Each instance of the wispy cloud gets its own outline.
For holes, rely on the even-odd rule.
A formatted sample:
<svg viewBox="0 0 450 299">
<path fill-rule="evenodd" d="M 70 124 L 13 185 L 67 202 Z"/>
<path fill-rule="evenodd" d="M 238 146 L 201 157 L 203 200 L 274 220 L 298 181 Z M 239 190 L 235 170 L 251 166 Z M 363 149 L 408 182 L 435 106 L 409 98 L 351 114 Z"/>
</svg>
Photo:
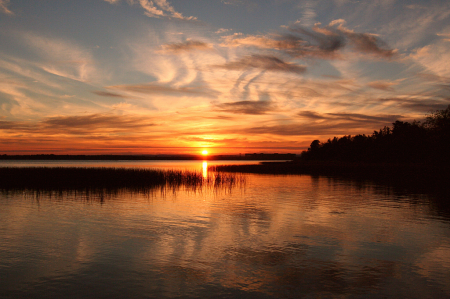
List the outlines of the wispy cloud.
<svg viewBox="0 0 450 299">
<path fill-rule="evenodd" d="M 450 53 L 448 50 L 448 42 L 444 41 L 438 41 L 436 43 L 419 48 L 409 55 L 409 58 L 413 59 L 417 63 L 423 67 L 429 72 L 438 76 L 445 77 L 450 77 Z"/>
<path fill-rule="evenodd" d="M 116 93 L 111 92 L 99 91 L 93 91 L 92 93 L 96 94 L 97 95 L 105 97 L 122 98 L 128 98 L 129 96 L 124 95 Z"/>
<path fill-rule="evenodd" d="M 12 130 L 16 132 L 25 132 L 33 130 L 33 124 L 27 123 L 28 122 L 14 121 L 0 121 L 0 130 Z"/>
<path fill-rule="evenodd" d="M 321 113 L 314 111 L 301 111 L 298 115 L 303 122 L 297 121 L 287 124 L 283 124 L 256 126 L 243 129 L 246 134 L 267 134 L 283 136 L 306 136 L 304 135 L 315 136 L 324 135 L 326 136 L 347 135 L 351 132 L 364 133 L 369 133 L 373 131 L 373 128 L 379 128 L 403 117 L 400 115 L 377 115 L 346 113 Z"/>
<path fill-rule="evenodd" d="M 394 82 L 384 81 L 372 81 L 374 82 L 369 82 L 367 85 L 372 88 L 387 91 L 392 91 L 395 89 L 391 86 L 394 86 L 398 84 L 399 83 Z"/>
<path fill-rule="evenodd" d="M 249 10 L 253 10 L 257 8 L 258 6 L 258 4 L 252 0 L 221 0 L 222 3 L 226 5 L 240 6 L 244 6 L 245 7 Z"/>
<path fill-rule="evenodd" d="M 297 114 L 300 116 L 300 117 L 312 120 L 322 120 L 326 119 L 326 116 L 323 115 L 313 111 L 302 111 Z"/>
<path fill-rule="evenodd" d="M 381 40 L 374 35 L 367 33 L 355 33 L 351 31 L 345 30 L 347 31 L 342 31 L 348 38 L 355 49 L 362 53 L 365 53 L 384 58 L 390 58 L 394 56 L 398 51 L 394 49 L 389 49 L 387 45 Z"/>
<path fill-rule="evenodd" d="M 22 35 L 27 43 L 33 47 L 45 59 L 40 65 L 42 69 L 49 73 L 59 76 L 79 81 L 88 81 L 96 77 L 96 71 L 94 67 L 94 60 L 90 51 L 86 50 L 71 42 L 61 39 L 44 37 L 31 33 L 27 33 Z"/>
<path fill-rule="evenodd" d="M 320 27 L 320 23 L 315 24 L 310 30 L 297 24 L 287 27 L 289 33 L 280 33 L 268 35 L 249 35 L 245 36 L 237 34 L 224 36 L 222 45 L 231 47 L 248 46 L 282 51 L 294 57 L 315 57 L 325 59 L 335 59 L 341 57 L 339 52 L 350 45 L 353 50 L 360 53 L 383 58 L 391 58 L 396 54 L 397 50 L 389 48 L 383 41 L 373 34 L 367 33 L 356 33 L 348 28 L 344 27 L 345 21 L 341 19 L 330 22 L 329 26 Z"/>
<path fill-rule="evenodd" d="M 68 130 L 71 132 L 78 132 L 82 130 L 96 131 L 100 129 L 110 129 L 122 131 L 127 131 L 131 129 L 133 130 L 156 125 L 149 121 L 149 117 L 120 115 L 96 114 L 91 115 L 51 117 L 44 120 L 40 124 L 47 129 L 61 129 Z"/>
<path fill-rule="evenodd" d="M 104 134 L 124 132 L 134 133 L 156 125 L 150 120 L 148 116 L 128 115 L 98 114 L 91 114 L 89 115 L 59 116 L 46 118 L 38 122 L 12 121 L 0 121 L 0 130 L 11 131 L 18 133 L 32 133 L 41 135 L 50 135 L 61 134 L 79 135 L 95 133 Z"/>
<path fill-rule="evenodd" d="M 376 100 L 377 102 L 382 103 L 386 105 L 388 104 L 392 106 L 402 110 L 407 109 L 412 111 L 416 111 L 424 113 L 428 113 L 432 111 L 444 109 L 450 104 L 450 98 L 443 98 L 439 99 L 431 98 L 427 98 L 416 96 L 409 97 L 403 97 L 381 98 Z"/>
<path fill-rule="evenodd" d="M 184 42 L 167 44 L 161 46 L 161 52 L 166 53 L 177 54 L 185 52 L 198 50 L 201 51 L 209 50 L 213 49 L 211 44 L 206 43 L 201 41 L 192 40 L 188 40 Z"/>
<path fill-rule="evenodd" d="M 329 123 L 329 121 L 346 121 L 356 123 L 378 123 L 382 124 L 387 122 L 389 123 L 404 117 L 401 115 L 372 115 L 368 114 L 348 113 L 319 113 L 315 111 L 302 111 L 297 114 L 303 119 L 321 122 L 326 121 Z"/>
<path fill-rule="evenodd" d="M 304 66 L 286 62 L 274 56 L 268 55 L 258 55 L 254 55 L 246 56 L 238 60 L 226 63 L 222 65 L 215 65 L 215 67 L 223 68 L 229 70 L 243 70 L 255 68 L 265 71 L 283 72 L 298 73 L 302 73 L 306 71 L 306 67 Z"/>
<path fill-rule="evenodd" d="M 223 103 L 215 105 L 215 110 L 218 111 L 231 113 L 238 114 L 261 115 L 275 110 L 276 109 L 273 103 L 269 101 L 239 101 L 237 102 L 227 103 Z"/>
<path fill-rule="evenodd" d="M 220 34 L 228 32 L 232 30 L 233 29 L 221 28 L 220 28 L 214 33 L 219 34 Z"/>
<path fill-rule="evenodd" d="M 5 13 L 3 14 L 13 15 L 14 13 L 10 10 L 8 8 L 9 3 L 10 5 L 10 0 L 0 0 L 0 12 Z"/>
<path fill-rule="evenodd" d="M 110 86 L 107 88 L 131 92 L 146 94 L 161 94 L 184 95 L 196 95 L 211 96 L 216 94 L 216 92 L 207 88 L 202 86 L 190 87 L 189 86 L 183 87 L 173 87 L 168 85 L 150 84 L 137 84 L 133 85 L 122 85 Z"/>
<path fill-rule="evenodd" d="M 142 8 L 146 11 L 145 14 L 150 17 L 156 17 L 165 16 L 165 14 L 163 10 L 162 9 L 158 9 L 153 3 L 152 1 L 144 0 L 139 0 L 139 2 Z"/>
<path fill-rule="evenodd" d="M 181 13 L 177 12 L 171 4 L 166 0 L 127 0 L 128 4 L 133 4 L 137 3 L 145 10 L 145 14 L 149 17 L 157 17 L 155 18 L 164 17 L 169 17 L 186 20 L 196 20 L 197 18 L 192 16 L 188 17 L 184 17 Z M 111 4 L 116 4 L 121 0 L 103 0 Z"/>
</svg>

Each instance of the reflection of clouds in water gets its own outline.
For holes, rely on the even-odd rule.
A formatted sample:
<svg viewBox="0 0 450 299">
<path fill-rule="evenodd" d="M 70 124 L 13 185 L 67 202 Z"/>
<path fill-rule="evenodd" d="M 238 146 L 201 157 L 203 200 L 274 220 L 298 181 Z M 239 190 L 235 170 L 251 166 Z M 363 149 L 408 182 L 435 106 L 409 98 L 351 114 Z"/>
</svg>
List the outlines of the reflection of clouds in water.
<svg viewBox="0 0 450 299">
<path fill-rule="evenodd" d="M 444 282 L 450 281 L 450 239 L 447 239 L 445 244 L 426 253 L 417 261 L 416 265 L 418 269 L 417 272 L 418 274 L 422 275 L 432 281 L 439 283 L 445 292 L 447 296 L 450 296 L 450 285 Z"/>
<path fill-rule="evenodd" d="M 96 283 L 102 279 L 103 286 L 109 279 L 118 280 L 125 290 L 128 282 L 123 276 L 133 277 L 133 288 L 154 295 L 175 297 L 190 294 L 213 293 L 217 296 L 231 293 L 244 296 L 250 292 L 270 296 L 292 297 L 299 294 L 328 296 L 338 294 L 391 294 L 393 286 L 402 297 L 427 297 L 437 286 L 448 294 L 445 284 L 450 266 L 448 239 L 449 229 L 429 216 L 424 204 L 418 211 L 405 199 L 400 201 L 387 192 L 374 192 L 373 188 L 362 188 L 322 178 L 313 180 L 308 176 L 267 176 L 249 175 L 245 190 L 234 190 L 229 193 L 205 189 L 200 192 L 179 191 L 148 195 L 124 192 L 116 195 L 101 204 L 96 201 L 74 200 L 65 199 L 61 201 L 41 197 L 39 214 L 33 205 L 24 215 L 22 206 L 27 203 L 18 196 L 0 211 L 1 219 L 15 219 L 23 225 L 7 224 L 12 230 L 0 231 L 0 237 L 5 240 L 20 236 L 21 246 L 17 247 L 18 241 L 3 244 L 7 251 L 30 247 L 25 243 L 30 242 L 36 247 L 41 240 L 47 247 L 35 250 L 29 279 L 52 276 L 64 269 L 61 280 L 65 283 Z M 16 252 L 27 263 L 28 252 Z M 20 262 L 10 261 L 11 267 L 20 266 Z M 27 233 L 43 231 L 28 238 Z M 101 273 L 104 277 L 93 277 L 92 273 Z M 64 240 L 49 244 L 47 240 Z M 15 283 L 12 278 L 7 281 L 14 287 Z M 6 260 L 0 250 L 0 261 Z M 201 167 L 207 169 L 206 160 Z M 155 290 L 148 285 L 157 285 Z"/>
</svg>

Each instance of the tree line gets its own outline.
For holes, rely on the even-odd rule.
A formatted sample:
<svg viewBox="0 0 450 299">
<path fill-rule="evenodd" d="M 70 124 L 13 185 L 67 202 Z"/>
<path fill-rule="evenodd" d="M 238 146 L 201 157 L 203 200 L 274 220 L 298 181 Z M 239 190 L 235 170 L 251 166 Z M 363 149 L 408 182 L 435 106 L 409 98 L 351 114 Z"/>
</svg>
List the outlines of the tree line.
<svg viewBox="0 0 450 299">
<path fill-rule="evenodd" d="M 318 140 L 313 141 L 307 151 L 304 151 L 301 156 L 301 160 L 341 161 L 345 162 L 390 163 L 443 163 L 450 164 L 450 105 L 445 109 L 436 111 L 427 115 L 423 122 L 413 121 L 412 123 L 396 120 L 391 127 L 386 126 L 378 131 L 374 131 L 371 135 L 363 135 L 336 137 L 323 143 Z"/>
</svg>

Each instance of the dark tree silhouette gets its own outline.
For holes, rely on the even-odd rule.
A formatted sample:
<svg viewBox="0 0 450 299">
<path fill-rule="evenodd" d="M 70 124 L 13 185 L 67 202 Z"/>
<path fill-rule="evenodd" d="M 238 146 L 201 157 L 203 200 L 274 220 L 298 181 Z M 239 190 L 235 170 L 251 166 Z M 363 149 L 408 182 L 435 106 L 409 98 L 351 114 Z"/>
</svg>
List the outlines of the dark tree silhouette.
<svg viewBox="0 0 450 299">
<path fill-rule="evenodd" d="M 398 120 L 394 122 L 392 128 L 386 126 L 378 131 L 374 131 L 370 136 L 363 135 L 335 137 L 322 144 L 319 140 L 314 140 L 311 144 L 309 150 L 302 153 L 302 160 L 338 161 L 361 162 L 416 163 L 450 163 L 450 104 L 446 109 L 436 111 L 426 116 L 426 121 L 422 123 L 415 121 L 411 123 Z"/>
</svg>

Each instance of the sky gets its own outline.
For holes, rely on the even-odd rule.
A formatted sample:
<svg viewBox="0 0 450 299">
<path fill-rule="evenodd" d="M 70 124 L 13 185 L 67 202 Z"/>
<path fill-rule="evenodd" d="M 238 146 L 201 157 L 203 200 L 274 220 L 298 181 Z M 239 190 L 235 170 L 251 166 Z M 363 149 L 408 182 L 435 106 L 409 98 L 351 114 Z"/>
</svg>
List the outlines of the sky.
<svg viewBox="0 0 450 299">
<path fill-rule="evenodd" d="M 397 120 L 408 121 L 421 120 L 432 111 L 446 108 L 450 103 L 450 1 L 347 0 L 0 0 L 0 154 L 196 154 L 206 149 L 212 154 L 277 153 L 302 153 L 315 138 L 323 142 L 335 136 L 369 134 Z"/>
</svg>

